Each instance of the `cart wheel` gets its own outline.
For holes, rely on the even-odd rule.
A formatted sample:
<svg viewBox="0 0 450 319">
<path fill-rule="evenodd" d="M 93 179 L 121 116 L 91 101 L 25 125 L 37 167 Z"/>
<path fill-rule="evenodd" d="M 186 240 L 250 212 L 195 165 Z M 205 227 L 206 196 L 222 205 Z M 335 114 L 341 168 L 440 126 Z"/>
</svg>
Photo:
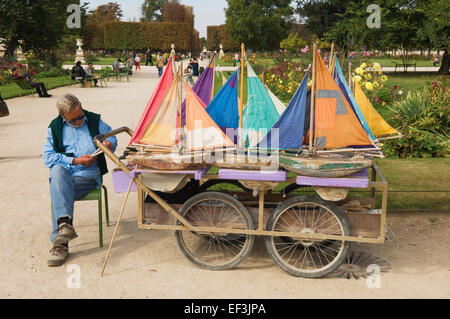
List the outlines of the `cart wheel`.
<svg viewBox="0 0 450 319">
<path fill-rule="evenodd" d="M 267 236 L 265 240 L 267 250 L 277 265 L 290 274 L 295 276 L 311 278 L 322 277 L 333 271 L 343 263 L 348 250 L 349 242 L 338 240 L 309 240 L 295 237 Z M 296 196 L 280 204 L 273 212 L 267 224 L 267 230 L 273 231 L 306 233 L 326 235 L 346 236 L 350 235 L 349 224 L 341 209 L 316 197 L 308 196 Z"/>
<path fill-rule="evenodd" d="M 254 236 L 242 234 L 213 232 L 195 232 L 184 230 L 176 230 L 175 235 L 176 241 L 178 246 L 187 259 L 201 268 L 211 270 L 227 270 L 232 268 L 241 263 L 250 252 L 254 241 Z M 205 192 L 194 196 L 182 205 L 179 212 L 188 222 L 194 226 L 201 227 L 213 227 L 235 229 L 254 229 L 253 220 L 245 207 L 238 201 L 229 195 L 217 192 Z M 180 221 L 176 221 L 174 225 L 181 225 Z"/>
</svg>

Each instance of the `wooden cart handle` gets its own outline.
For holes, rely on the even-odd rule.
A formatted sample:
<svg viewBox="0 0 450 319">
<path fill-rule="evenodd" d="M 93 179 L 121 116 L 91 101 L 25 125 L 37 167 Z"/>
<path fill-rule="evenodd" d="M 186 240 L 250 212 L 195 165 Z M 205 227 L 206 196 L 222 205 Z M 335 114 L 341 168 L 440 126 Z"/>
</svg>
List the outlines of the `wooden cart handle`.
<svg viewBox="0 0 450 319">
<path fill-rule="evenodd" d="M 101 134 L 94 137 L 94 142 L 99 149 L 103 151 L 104 154 L 108 157 L 125 172 L 129 174 L 131 170 L 123 163 L 122 162 L 108 147 L 102 143 L 102 141 L 109 137 L 114 136 L 118 134 L 126 132 L 127 133 L 131 136 L 133 135 L 133 131 L 130 128 L 126 127 L 122 127 L 111 131 L 104 134 Z"/>
</svg>

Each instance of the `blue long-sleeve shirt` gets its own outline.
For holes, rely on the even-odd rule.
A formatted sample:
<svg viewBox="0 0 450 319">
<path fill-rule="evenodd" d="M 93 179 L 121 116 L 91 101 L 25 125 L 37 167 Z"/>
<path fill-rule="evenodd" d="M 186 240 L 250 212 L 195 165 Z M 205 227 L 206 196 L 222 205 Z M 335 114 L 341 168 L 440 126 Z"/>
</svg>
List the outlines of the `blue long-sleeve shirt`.
<svg viewBox="0 0 450 319">
<path fill-rule="evenodd" d="M 46 142 L 43 148 L 43 155 L 44 165 L 49 168 L 51 168 L 57 165 L 62 165 L 71 172 L 72 176 L 96 179 L 97 185 L 100 185 L 101 175 L 97 161 L 87 168 L 81 165 L 72 165 L 73 160 L 74 158 L 55 152 L 53 144 L 53 137 L 50 127 L 47 132 Z M 76 158 L 86 155 L 92 154 L 97 148 L 90 134 L 87 124 L 87 119 L 85 116 L 85 122 L 81 127 L 77 128 L 72 127 L 63 120 L 63 143 L 66 153 L 73 153 Z M 111 131 L 111 127 L 100 119 L 99 126 L 100 135 Z M 112 145 L 112 151 L 114 152 L 117 146 L 117 138 L 114 136 L 107 139 Z"/>
</svg>

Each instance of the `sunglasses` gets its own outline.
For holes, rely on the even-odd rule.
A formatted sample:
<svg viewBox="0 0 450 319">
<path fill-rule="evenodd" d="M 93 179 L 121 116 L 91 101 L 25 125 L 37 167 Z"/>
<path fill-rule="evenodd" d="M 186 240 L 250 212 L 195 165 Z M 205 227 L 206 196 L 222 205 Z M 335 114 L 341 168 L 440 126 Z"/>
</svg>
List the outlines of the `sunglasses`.
<svg viewBox="0 0 450 319">
<path fill-rule="evenodd" d="M 69 121 L 66 122 L 69 124 L 74 124 L 79 121 L 85 118 L 83 117 L 85 116 L 84 113 L 82 115 Z"/>
</svg>

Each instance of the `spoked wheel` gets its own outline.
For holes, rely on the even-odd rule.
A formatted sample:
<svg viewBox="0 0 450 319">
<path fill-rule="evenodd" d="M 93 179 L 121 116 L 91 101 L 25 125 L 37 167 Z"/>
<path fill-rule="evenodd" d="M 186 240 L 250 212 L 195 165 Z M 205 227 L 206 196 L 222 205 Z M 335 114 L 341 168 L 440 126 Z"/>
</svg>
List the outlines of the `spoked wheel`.
<svg viewBox="0 0 450 319">
<path fill-rule="evenodd" d="M 180 213 L 191 225 L 198 227 L 214 227 L 219 228 L 217 232 L 194 232 L 186 230 L 181 230 L 175 231 L 175 237 L 178 246 L 187 259 L 201 268 L 212 270 L 227 270 L 236 266 L 245 259 L 250 252 L 254 241 L 254 236 L 245 234 L 220 232 L 220 229 L 247 230 L 249 229 L 254 230 L 253 220 L 245 207 L 238 201 L 232 197 L 226 194 L 215 192 L 205 192 L 194 196 L 181 206 Z M 180 221 L 176 221 L 175 225 L 180 225 Z"/>
<path fill-rule="evenodd" d="M 350 243 L 341 240 L 317 239 L 306 239 L 298 237 L 288 237 L 266 236 L 265 241 L 269 253 L 276 263 L 284 270 L 292 275 L 301 277 L 314 278 L 322 277 L 339 267 L 344 260 Z M 348 236 L 350 232 L 348 222 L 341 209 L 318 198 L 309 196 L 296 196 L 280 204 L 273 212 L 268 222 L 267 230 L 305 234 L 313 234 L 343 236 Z"/>
</svg>

